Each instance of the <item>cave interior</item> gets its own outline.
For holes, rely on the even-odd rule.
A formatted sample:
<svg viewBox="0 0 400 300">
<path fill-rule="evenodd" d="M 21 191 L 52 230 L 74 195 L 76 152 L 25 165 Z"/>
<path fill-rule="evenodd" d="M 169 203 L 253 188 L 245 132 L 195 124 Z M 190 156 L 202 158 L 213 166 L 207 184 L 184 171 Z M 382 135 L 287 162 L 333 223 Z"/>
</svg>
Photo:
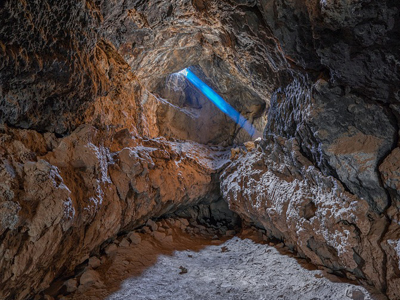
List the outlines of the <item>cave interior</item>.
<svg viewBox="0 0 400 300">
<path fill-rule="evenodd" d="M 252 238 L 256 243 L 272 247 L 346 282 L 358 285 L 340 299 L 400 299 L 400 71 L 400 4 L 393 0 L 46 0 L 19 1 L 5 0 L 0 5 L 0 300 L 106 299 L 128 275 L 140 276 L 145 267 L 133 264 L 122 277 L 122 262 L 151 253 L 151 266 L 159 255 L 186 249 L 197 251 L 209 245 L 222 245 L 232 239 Z M 276 299 L 263 293 L 257 291 L 259 299 Z M 287 299 L 308 299 L 294 294 Z M 182 276 L 189 271 L 184 267 L 179 267 Z M 106 281 L 108 276 L 119 284 Z M 224 293 L 219 299 L 229 299 Z M 221 252 L 229 252 L 225 245 Z"/>
</svg>

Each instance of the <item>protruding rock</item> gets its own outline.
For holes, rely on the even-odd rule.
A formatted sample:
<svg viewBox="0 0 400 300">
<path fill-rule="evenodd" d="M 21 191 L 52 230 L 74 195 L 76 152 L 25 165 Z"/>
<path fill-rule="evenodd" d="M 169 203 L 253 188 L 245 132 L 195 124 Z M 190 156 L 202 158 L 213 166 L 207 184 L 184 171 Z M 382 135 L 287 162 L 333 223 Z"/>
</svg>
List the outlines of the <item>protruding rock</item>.
<svg viewBox="0 0 400 300">
<path fill-rule="evenodd" d="M 185 227 L 189 226 L 189 221 L 188 220 L 184 218 L 180 218 L 179 220 L 184 227 L 185 225 Z"/>
<path fill-rule="evenodd" d="M 135 232 L 132 232 L 128 234 L 128 238 L 131 242 L 131 244 L 136 245 L 140 244 L 141 242 L 141 238 L 139 234 Z"/>
<path fill-rule="evenodd" d="M 247 141 L 249 142 L 245 142 L 244 145 L 246 148 L 248 152 L 253 150 L 254 148 L 255 150 L 255 143 L 251 141 Z"/>
<path fill-rule="evenodd" d="M 126 239 L 128 238 L 123 238 L 120 243 L 119 246 L 120 247 L 129 247 L 130 244 L 128 240 Z"/>
<path fill-rule="evenodd" d="M 101 262 L 99 258 L 95 256 L 91 256 L 93 257 L 90 257 L 88 264 L 92 269 L 97 269 L 101 264 Z"/>
<path fill-rule="evenodd" d="M 80 278 L 79 282 L 81 286 L 87 287 L 100 282 L 100 277 L 98 273 L 98 272 L 89 269 L 83 273 Z"/>
<path fill-rule="evenodd" d="M 64 284 L 64 285 L 66 288 L 67 293 L 71 293 L 77 290 L 78 286 L 78 282 L 76 278 L 74 278 L 67 280 Z"/>
<path fill-rule="evenodd" d="M 118 247 L 115 243 L 112 243 L 105 248 L 105 253 L 109 256 L 113 255 L 116 251 L 117 251 Z"/>
<path fill-rule="evenodd" d="M 230 159 L 233 160 L 237 159 L 240 153 L 240 148 L 231 148 L 231 155 Z"/>
<path fill-rule="evenodd" d="M 160 232 L 156 231 L 157 232 L 153 232 L 153 237 L 154 235 L 155 239 L 161 242 L 163 241 L 166 236 L 165 233 Z"/>
<path fill-rule="evenodd" d="M 148 220 L 146 223 L 147 227 L 148 225 L 152 231 L 157 231 L 158 227 L 158 225 L 153 220 L 149 219 Z"/>
</svg>

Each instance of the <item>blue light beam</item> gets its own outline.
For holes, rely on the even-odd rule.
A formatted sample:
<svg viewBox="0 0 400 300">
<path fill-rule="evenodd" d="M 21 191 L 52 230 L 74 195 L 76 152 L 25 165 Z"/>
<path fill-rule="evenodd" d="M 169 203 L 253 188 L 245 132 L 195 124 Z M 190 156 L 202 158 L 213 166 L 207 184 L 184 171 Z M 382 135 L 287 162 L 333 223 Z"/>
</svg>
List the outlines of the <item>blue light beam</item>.
<svg viewBox="0 0 400 300">
<path fill-rule="evenodd" d="M 229 104 L 220 96 L 205 83 L 200 79 L 192 72 L 186 68 L 177 73 L 184 76 L 195 86 L 213 103 L 223 112 L 227 115 L 233 120 L 241 127 L 247 131 L 252 138 L 257 134 L 257 131 L 253 125 Z"/>
</svg>

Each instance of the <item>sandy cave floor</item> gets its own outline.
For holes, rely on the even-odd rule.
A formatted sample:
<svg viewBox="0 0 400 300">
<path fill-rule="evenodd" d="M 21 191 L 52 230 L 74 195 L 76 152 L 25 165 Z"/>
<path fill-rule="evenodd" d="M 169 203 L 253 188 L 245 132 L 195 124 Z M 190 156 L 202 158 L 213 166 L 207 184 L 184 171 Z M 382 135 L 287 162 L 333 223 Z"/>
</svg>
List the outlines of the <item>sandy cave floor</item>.
<svg viewBox="0 0 400 300">
<path fill-rule="evenodd" d="M 99 277 L 88 285 L 80 285 L 77 291 L 58 299 L 89 300 L 107 299 L 112 300 L 147 300 L 172 299 L 176 300 L 203 299 L 227 300 L 232 299 L 255 299 L 259 300 L 280 299 L 292 300 L 299 299 L 309 300 L 326 299 L 350 299 L 357 300 L 384 299 L 377 295 L 372 295 L 363 287 L 342 281 L 337 277 L 315 268 L 285 252 L 284 248 L 271 246 L 254 238 L 250 239 L 237 236 L 220 240 L 214 240 L 188 234 L 175 228 L 171 238 L 163 241 L 158 240 L 152 235 L 140 233 L 141 241 L 139 245 L 119 245 L 115 251 L 102 259 L 102 265 L 95 270 Z"/>
<path fill-rule="evenodd" d="M 146 300 L 167 299 L 257 299 L 314 299 L 373 299 L 364 288 L 346 283 L 336 283 L 324 278 L 321 271 L 309 271 L 300 266 L 295 259 L 281 254 L 273 247 L 267 245 L 257 244 L 250 240 L 235 237 L 218 246 L 209 246 L 199 252 L 189 251 L 176 251 L 173 256 L 160 256 L 156 264 L 144 272 L 141 276 L 128 279 L 122 285 L 120 290 L 106 299 L 113 300 L 138 299 Z M 182 273 L 178 267 L 186 268 L 188 273 Z"/>
</svg>

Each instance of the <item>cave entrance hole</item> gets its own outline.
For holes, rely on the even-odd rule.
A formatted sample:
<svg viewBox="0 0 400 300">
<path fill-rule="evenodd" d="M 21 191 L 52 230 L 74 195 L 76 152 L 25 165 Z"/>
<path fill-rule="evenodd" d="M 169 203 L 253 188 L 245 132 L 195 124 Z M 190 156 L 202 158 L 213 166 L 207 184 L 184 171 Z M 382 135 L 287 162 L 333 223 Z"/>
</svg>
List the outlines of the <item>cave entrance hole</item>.
<svg viewBox="0 0 400 300">
<path fill-rule="evenodd" d="M 181 140 L 192 141 L 202 144 L 228 146 L 241 144 L 250 140 L 254 140 L 261 135 L 267 120 L 267 105 L 265 100 L 253 90 L 251 86 L 247 86 L 227 70 L 216 67 L 207 70 L 207 66 L 195 65 L 178 72 L 169 73 L 160 77 L 148 86 L 148 92 L 142 101 L 143 109 L 149 129 L 149 137 L 164 137 L 169 140 Z"/>
<path fill-rule="evenodd" d="M 176 73 L 179 75 L 183 75 L 188 80 L 197 88 L 218 108 L 225 114 L 228 116 L 249 134 L 251 138 L 255 138 L 260 137 L 260 134 L 254 126 L 245 118 L 229 104 L 217 93 L 210 87 L 192 72 L 188 67 Z"/>
</svg>

